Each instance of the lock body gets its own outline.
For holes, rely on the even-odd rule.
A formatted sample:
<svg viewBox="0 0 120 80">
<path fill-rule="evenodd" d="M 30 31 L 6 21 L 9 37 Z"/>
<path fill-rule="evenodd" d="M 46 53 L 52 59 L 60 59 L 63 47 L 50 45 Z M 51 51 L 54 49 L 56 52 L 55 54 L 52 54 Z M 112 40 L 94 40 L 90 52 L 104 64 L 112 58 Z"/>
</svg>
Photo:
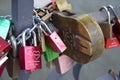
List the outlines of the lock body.
<svg viewBox="0 0 120 80">
<path fill-rule="evenodd" d="M 31 46 L 27 46 L 23 47 L 20 47 L 20 65 L 21 69 L 26 70 L 30 70 L 34 69 L 32 70 L 37 69 L 41 69 L 42 65 L 41 67 L 42 63 L 41 65 L 41 47 L 37 46 L 38 47 L 33 46 L 35 47 Z"/>
<path fill-rule="evenodd" d="M 62 39 L 66 45 L 67 47 L 67 48 L 63 53 L 69 56 L 70 57 L 74 60 L 81 64 L 85 64 L 94 60 L 98 58 L 103 54 L 104 48 L 104 39 L 102 31 L 100 27 L 96 21 L 91 17 L 87 14 L 83 14 L 77 15 L 73 13 L 71 14 L 68 10 L 66 13 L 66 11 L 63 13 L 57 12 L 53 14 L 52 15 L 52 21 L 56 28 L 58 28 Z"/>
<path fill-rule="evenodd" d="M 47 44 L 46 45 L 46 52 L 44 53 L 44 57 L 47 62 L 50 62 L 57 58 L 59 55 L 60 54 L 52 50 L 50 46 Z"/>
<path fill-rule="evenodd" d="M 32 41 L 30 46 L 27 46 L 26 43 L 26 38 L 25 40 L 26 36 L 26 33 L 29 32 L 30 29 L 26 29 L 23 33 L 22 37 L 23 41 L 22 42 L 22 47 L 21 45 L 19 49 L 20 53 L 19 55 L 20 57 L 20 68 L 24 70 L 33 71 L 37 69 L 41 69 L 41 64 L 42 66 L 41 60 L 41 56 L 42 50 L 40 46 L 37 46 L 37 41 L 36 34 L 33 30 L 30 34 L 32 33 L 33 34 L 31 38 L 30 39 L 32 38 L 33 40 L 33 44 Z M 29 43 L 30 45 L 30 42 Z"/>
<path fill-rule="evenodd" d="M 73 60 L 69 57 L 68 56 L 63 54 L 63 55 L 60 56 L 56 59 L 54 61 L 56 68 L 59 73 L 63 74 L 69 71 L 73 66 Z"/>
<path fill-rule="evenodd" d="M 8 54 L 7 53 L 10 49 L 10 44 L 1 37 L 0 38 L 0 58 L 4 55 Z"/>
<path fill-rule="evenodd" d="M 14 58 L 11 56 L 9 56 L 9 57 L 6 69 L 7 69 L 8 75 L 12 78 L 18 78 L 19 76 L 19 72 L 20 68 L 19 64 L 19 60 L 16 56 L 16 58 Z"/>
<path fill-rule="evenodd" d="M 5 67 L 6 67 L 7 61 L 3 63 L 1 67 L 0 65 L 0 76 L 1 76 L 3 72 Z"/>
<path fill-rule="evenodd" d="M 47 35 L 45 36 L 46 40 L 50 46 L 53 50 L 60 53 L 64 52 L 67 48 L 65 44 L 64 44 L 62 40 L 58 35 L 56 32 L 57 31 L 53 31 L 51 35 Z"/>
</svg>

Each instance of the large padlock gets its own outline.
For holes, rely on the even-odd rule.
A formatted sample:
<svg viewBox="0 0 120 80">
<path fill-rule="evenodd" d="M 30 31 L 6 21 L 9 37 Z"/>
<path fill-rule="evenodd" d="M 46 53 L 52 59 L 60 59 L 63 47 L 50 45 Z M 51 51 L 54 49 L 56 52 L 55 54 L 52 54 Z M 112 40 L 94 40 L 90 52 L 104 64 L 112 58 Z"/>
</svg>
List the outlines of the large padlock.
<svg viewBox="0 0 120 80">
<path fill-rule="evenodd" d="M 64 52 L 68 48 L 66 46 L 62 40 L 59 36 L 56 31 L 51 31 L 45 22 L 41 21 L 42 25 L 44 25 L 42 26 L 42 30 L 44 33 L 45 34 L 45 38 L 47 42 L 53 50 L 59 53 L 61 53 Z M 46 28 L 46 30 L 44 30 Z M 43 26 L 45 26 L 43 27 Z M 44 27 L 46 27 L 44 28 Z"/>
<path fill-rule="evenodd" d="M 59 55 L 59 53 L 52 50 L 50 46 L 47 44 L 46 45 L 46 52 L 44 53 L 44 57 L 47 62 L 50 62 L 57 58 Z"/>
<path fill-rule="evenodd" d="M 113 33 L 115 34 L 119 41 L 120 43 L 120 18 L 119 18 L 117 13 L 114 9 L 112 5 L 109 5 L 108 8 L 109 10 L 110 8 L 113 13 L 115 17 L 115 25 L 114 23 L 112 30 L 113 28 Z"/>
<path fill-rule="evenodd" d="M 6 55 L 10 49 L 10 44 L 1 37 L 0 38 L 0 58 L 4 55 Z"/>
<path fill-rule="evenodd" d="M 41 60 L 41 56 L 42 50 L 40 46 L 37 46 L 36 37 L 36 35 L 34 31 L 32 31 L 33 37 L 34 46 L 30 45 L 32 46 L 26 46 L 26 42 L 25 39 L 26 41 L 25 37 L 27 33 L 28 31 L 29 33 L 29 29 L 27 29 L 23 32 L 22 39 L 23 39 L 22 42 L 22 46 L 20 48 L 20 54 L 19 52 L 20 56 L 19 54 L 20 60 L 20 68 L 24 70 L 29 70 L 27 71 L 32 70 L 41 69 L 42 65 Z"/>
<path fill-rule="evenodd" d="M 67 47 L 67 50 L 63 53 L 67 55 L 77 62 L 81 64 L 85 64 L 94 60 L 98 58 L 103 54 L 104 48 L 104 37 L 101 29 L 97 22 L 97 21 L 94 20 L 90 15 L 86 14 L 77 14 L 66 11 L 62 12 L 55 12 L 53 13 L 51 18 L 52 22 L 57 29 L 58 27 L 60 35 Z"/>
<path fill-rule="evenodd" d="M 16 39 L 13 35 L 11 36 L 10 36 L 11 50 L 9 51 L 8 58 L 8 62 L 6 67 L 8 74 L 11 78 L 18 78 L 19 76 L 19 69 L 20 71 L 19 60 L 17 52 L 18 54 L 17 44 Z"/>
<path fill-rule="evenodd" d="M 116 34 L 115 36 L 112 30 L 113 25 L 112 25 L 110 17 L 110 13 L 107 7 L 103 6 L 100 10 L 104 10 L 103 9 L 107 12 L 108 19 L 109 20 L 105 23 L 100 24 L 100 26 L 103 32 L 105 40 L 105 48 L 108 49 L 114 48 L 119 46 L 119 42 L 116 36 Z"/>
<path fill-rule="evenodd" d="M 54 61 L 56 68 L 59 73 L 63 74 L 69 71 L 73 66 L 73 62 L 74 62 L 71 58 L 66 55 L 63 54 L 61 55 L 56 59 Z"/>
<path fill-rule="evenodd" d="M 8 20 L 4 18 L 0 18 L 0 36 L 4 39 L 6 39 L 10 26 L 10 22 L 11 24 L 10 20 Z M 0 42 L 1 42 L 1 41 L 0 40 Z"/>
</svg>

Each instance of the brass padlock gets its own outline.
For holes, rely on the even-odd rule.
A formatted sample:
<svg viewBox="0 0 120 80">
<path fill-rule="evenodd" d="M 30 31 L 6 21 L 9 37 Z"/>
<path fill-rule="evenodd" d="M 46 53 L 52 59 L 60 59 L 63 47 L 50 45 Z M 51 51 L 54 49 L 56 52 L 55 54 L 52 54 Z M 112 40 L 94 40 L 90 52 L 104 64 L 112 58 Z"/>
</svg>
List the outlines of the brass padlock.
<svg viewBox="0 0 120 80">
<path fill-rule="evenodd" d="M 96 21 L 91 17 L 87 14 L 69 14 L 68 10 L 67 12 L 57 12 L 53 13 L 51 18 L 54 25 L 59 29 L 59 33 L 61 34 L 61 37 L 67 46 L 68 47 L 66 51 L 63 53 L 69 56 L 74 60 L 81 64 L 85 64 L 94 60 L 100 57 L 104 50 L 104 43 L 105 45 L 103 34 L 101 29 L 100 28 L 100 27 Z"/>
<path fill-rule="evenodd" d="M 68 10 L 72 11 L 70 10 L 72 10 L 72 5 L 71 4 L 66 1 L 68 0 L 56 0 L 56 5 L 59 11 Z"/>
<path fill-rule="evenodd" d="M 102 11 L 104 9 L 107 13 L 108 11 L 107 16 L 108 16 L 107 22 L 105 22 L 99 23 L 99 24 L 101 28 L 105 39 L 110 38 L 112 38 L 112 24 L 111 23 L 109 10 L 107 9 L 108 8 L 104 6 L 99 10 Z"/>
<path fill-rule="evenodd" d="M 37 42 L 38 40 L 38 45 L 40 45 L 42 49 L 42 52 L 46 52 L 45 39 L 45 37 L 41 29 L 41 25 L 37 25 L 39 26 L 37 32 L 38 32 L 37 37 L 38 35 L 37 39 L 38 38 Z"/>
<path fill-rule="evenodd" d="M 17 43 L 15 37 L 13 35 L 10 37 L 11 47 L 12 47 L 8 55 L 8 63 L 6 67 L 7 69 L 8 75 L 12 78 L 17 78 L 19 75 L 19 71 L 20 69 L 19 64 L 19 60 L 17 56 Z"/>
</svg>

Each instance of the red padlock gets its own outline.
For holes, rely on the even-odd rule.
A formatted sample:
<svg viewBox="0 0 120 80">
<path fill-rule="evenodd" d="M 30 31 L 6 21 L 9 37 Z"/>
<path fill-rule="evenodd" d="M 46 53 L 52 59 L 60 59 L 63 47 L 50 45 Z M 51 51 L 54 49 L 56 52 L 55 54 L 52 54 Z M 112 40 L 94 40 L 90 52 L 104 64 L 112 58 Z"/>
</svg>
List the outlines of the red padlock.
<svg viewBox="0 0 120 80">
<path fill-rule="evenodd" d="M 120 43 L 120 19 L 117 14 L 112 5 L 109 5 L 108 8 L 111 9 L 115 17 L 115 23 L 113 27 L 113 33 L 115 34 L 119 41 Z"/>
<path fill-rule="evenodd" d="M 7 53 L 10 49 L 10 44 L 1 37 L 0 38 L 0 58 L 5 55 L 7 54 Z"/>
<path fill-rule="evenodd" d="M 108 17 L 107 21 L 108 19 L 106 30 L 108 26 L 109 28 L 109 32 L 111 33 L 104 33 L 105 41 L 105 48 L 107 49 L 116 48 L 114 47 L 119 47 L 119 42 L 117 38 L 114 34 L 112 30 L 113 25 L 111 24 L 110 13 L 108 7 L 103 6 L 101 9 L 102 10 L 103 8 L 106 12 Z M 109 37 L 105 37 L 106 34 L 111 35 Z M 104 26 L 103 25 L 103 27 L 104 27 Z"/>
<path fill-rule="evenodd" d="M 36 43 L 37 38 L 36 40 L 36 35 L 34 31 L 32 31 L 33 36 L 34 46 L 26 46 L 25 40 L 25 36 L 28 31 L 29 33 L 29 29 L 26 29 L 23 33 L 22 38 L 23 40 L 22 44 L 23 43 L 22 45 L 24 45 L 20 47 L 20 55 L 19 53 L 20 59 L 20 65 L 21 69 L 31 71 L 33 71 L 37 69 L 41 69 L 42 65 L 41 60 L 41 56 L 42 50 L 40 46 L 37 46 L 37 41 Z"/>
<path fill-rule="evenodd" d="M 44 25 L 45 28 L 46 28 L 46 30 L 44 30 L 44 28 L 42 28 L 42 30 L 44 33 L 45 34 L 45 39 L 50 46 L 55 51 L 59 53 L 61 53 L 64 52 L 67 49 L 66 45 L 64 43 L 62 40 L 59 36 L 56 31 L 51 31 L 45 22 L 41 21 L 42 25 Z M 43 26 L 42 26 L 43 27 Z"/>
<path fill-rule="evenodd" d="M 73 66 L 73 62 L 74 62 L 71 58 L 66 55 L 63 54 L 56 59 L 54 61 L 58 74 L 59 73 L 63 74 L 69 71 Z"/>
<path fill-rule="evenodd" d="M 0 76 L 1 76 L 3 72 L 5 67 L 6 67 L 7 61 L 0 67 Z"/>
</svg>

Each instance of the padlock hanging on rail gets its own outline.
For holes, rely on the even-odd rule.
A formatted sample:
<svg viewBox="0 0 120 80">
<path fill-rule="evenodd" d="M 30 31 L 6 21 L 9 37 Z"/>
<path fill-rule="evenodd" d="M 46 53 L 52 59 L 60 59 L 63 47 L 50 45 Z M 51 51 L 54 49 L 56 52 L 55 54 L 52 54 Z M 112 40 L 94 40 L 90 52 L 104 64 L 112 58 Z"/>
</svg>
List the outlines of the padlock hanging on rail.
<svg viewBox="0 0 120 80">
<path fill-rule="evenodd" d="M 52 49 L 57 52 L 60 53 L 64 52 L 67 48 L 66 46 L 60 37 L 57 33 L 56 31 L 51 31 L 45 22 L 41 21 L 41 26 L 43 27 L 41 27 L 43 32 L 45 35 L 45 39 Z"/>
<path fill-rule="evenodd" d="M 105 48 L 108 49 L 114 48 L 119 46 L 119 44 L 118 40 L 116 36 L 113 32 L 112 30 L 112 26 L 113 26 L 110 19 L 110 13 L 107 7 L 103 6 L 100 10 L 101 11 L 104 9 L 107 14 L 108 17 L 107 22 L 101 23 L 100 22 L 100 26 L 103 32 L 105 40 Z"/>
<path fill-rule="evenodd" d="M 26 45 L 26 39 L 25 39 L 27 32 L 29 32 L 30 29 L 26 29 L 23 33 L 22 38 L 23 39 L 22 42 L 22 46 L 20 46 L 20 51 L 19 49 L 20 53 L 19 52 L 20 60 L 20 68 L 23 70 L 29 71 L 33 71 L 37 69 L 41 69 L 42 67 L 42 62 L 41 57 L 42 51 L 41 46 L 37 46 L 36 35 L 34 31 L 31 32 L 30 35 L 32 32 L 33 36 L 34 46 L 30 45 L 28 45 L 30 46 Z"/>
<path fill-rule="evenodd" d="M 115 17 L 114 21 L 115 19 L 115 25 L 114 23 L 112 30 L 113 28 L 113 33 L 115 34 L 119 41 L 120 43 L 120 19 L 117 15 L 117 14 L 112 5 L 109 5 L 108 8 L 109 10 L 110 8 L 113 13 Z"/>
</svg>

